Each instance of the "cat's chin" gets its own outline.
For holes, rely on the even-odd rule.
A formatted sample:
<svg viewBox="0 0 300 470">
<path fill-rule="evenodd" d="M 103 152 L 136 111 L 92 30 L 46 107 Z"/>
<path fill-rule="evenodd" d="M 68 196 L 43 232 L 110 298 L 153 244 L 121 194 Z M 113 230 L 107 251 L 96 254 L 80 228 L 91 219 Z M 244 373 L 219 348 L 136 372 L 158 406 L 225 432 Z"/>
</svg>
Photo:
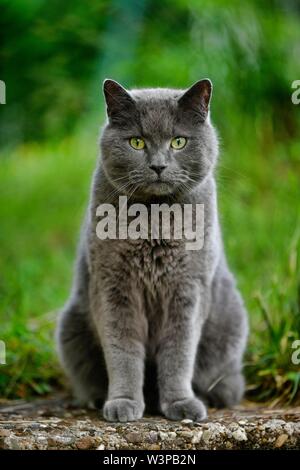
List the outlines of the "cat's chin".
<svg viewBox="0 0 300 470">
<path fill-rule="evenodd" d="M 146 186 L 144 190 L 147 194 L 155 195 L 160 196 L 167 195 L 172 193 L 174 189 L 169 183 L 161 181 L 155 181 Z"/>
</svg>

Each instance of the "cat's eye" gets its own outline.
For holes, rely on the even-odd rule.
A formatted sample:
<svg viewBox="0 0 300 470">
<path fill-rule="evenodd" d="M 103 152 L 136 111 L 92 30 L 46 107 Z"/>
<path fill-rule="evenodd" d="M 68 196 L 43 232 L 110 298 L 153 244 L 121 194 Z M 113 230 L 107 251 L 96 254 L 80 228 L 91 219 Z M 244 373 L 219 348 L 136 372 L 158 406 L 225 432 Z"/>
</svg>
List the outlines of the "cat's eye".
<svg viewBox="0 0 300 470">
<path fill-rule="evenodd" d="M 183 148 L 186 144 L 187 140 L 185 137 L 176 137 L 171 140 L 171 147 L 174 149 L 179 150 Z"/>
<path fill-rule="evenodd" d="M 132 137 L 129 142 L 130 142 L 130 145 L 136 150 L 140 150 L 144 149 L 145 145 L 145 141 L 142 138 L 138 137 Z"/>
</svg>

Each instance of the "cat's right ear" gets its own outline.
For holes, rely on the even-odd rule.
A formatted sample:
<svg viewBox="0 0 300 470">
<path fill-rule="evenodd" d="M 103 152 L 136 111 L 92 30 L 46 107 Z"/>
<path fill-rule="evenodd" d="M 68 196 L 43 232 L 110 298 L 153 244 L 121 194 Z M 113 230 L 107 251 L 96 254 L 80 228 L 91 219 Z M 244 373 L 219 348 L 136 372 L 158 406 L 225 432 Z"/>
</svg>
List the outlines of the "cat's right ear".
<svg viewBox="0 0 300 470">
<path fill-rule="evenodd" d="M 129 114 L 131 114 L 135 106 L 134 100 L 126 90 L 117 82 L 113 80 L 109 79 L 105 79 L 103 83 L 103 90 L 105 98 L 107 109 L 107 115 L 110 120 L 114 122 L 119 122 L 123 120 L 128 118 Z"/>
</svg>

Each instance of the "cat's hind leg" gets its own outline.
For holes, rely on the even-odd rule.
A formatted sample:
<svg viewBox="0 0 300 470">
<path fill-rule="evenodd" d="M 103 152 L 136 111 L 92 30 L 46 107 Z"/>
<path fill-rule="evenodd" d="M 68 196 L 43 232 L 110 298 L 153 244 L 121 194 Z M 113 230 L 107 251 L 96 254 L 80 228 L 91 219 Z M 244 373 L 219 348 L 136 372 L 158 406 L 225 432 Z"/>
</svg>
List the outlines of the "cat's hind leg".
<svg viewBox="0 0 300 470">
<path fill-rule="evenodd" d="M 205 398 L 209 406 L 217 408 L 231 407 L 239 403 L 243 396 L 245 388 L 245 382 L 244 378 L 242 374 L 239 370 L 234 371 L 234 369 L 230 371 L 227 369 L 226 373 L 222 374 L 213 382 L 210 385 L 206 391 Z"/>
<path fill-rule="evenodd" d="M 233 277 L 225 265 L 220 267 L 212 286 L 212 301 L 209 315 L 204 325 L 198 349 L 193 381 L 194 391 L 210 406 L 220 408 L 233 406 L 240 401 L 244 393 L 245 383 L 242 371 L 242 362 L 248 329 L 246 312 L 240 295 L 235 285 Z"/>
<path fill-rule="evenodd" d="M 60 315 L 56 334 L 58 350 L 62 365 L 70 381 L 76 397 L 83 404 L 96 407 L 101 408 L 106 397 L 108 382 L 103 353 L 100 345 L 89 325 L 88 312 L 82 311 L 80 304 L 72 303 L 64 308 Z"/>
</svg>

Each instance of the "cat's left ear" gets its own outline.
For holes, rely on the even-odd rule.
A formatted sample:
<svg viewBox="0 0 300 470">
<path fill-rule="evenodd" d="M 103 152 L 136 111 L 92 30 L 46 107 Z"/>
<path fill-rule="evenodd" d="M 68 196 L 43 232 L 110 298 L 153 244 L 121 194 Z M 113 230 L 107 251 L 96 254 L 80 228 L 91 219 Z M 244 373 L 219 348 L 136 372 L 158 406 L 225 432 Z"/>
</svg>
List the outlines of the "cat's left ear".
<svg viewBox="0 0 300 470">
<path fill-rule="evenodd" d="M 207 118 L 209 110 L 209 106 L 212 92 L 212 82 L 208 79 L 202 79 L 193 85 L 179 98 L 178 103 L 179 107 L 186 111 L 191 111 L 203 122 Z"/>
</svg>

